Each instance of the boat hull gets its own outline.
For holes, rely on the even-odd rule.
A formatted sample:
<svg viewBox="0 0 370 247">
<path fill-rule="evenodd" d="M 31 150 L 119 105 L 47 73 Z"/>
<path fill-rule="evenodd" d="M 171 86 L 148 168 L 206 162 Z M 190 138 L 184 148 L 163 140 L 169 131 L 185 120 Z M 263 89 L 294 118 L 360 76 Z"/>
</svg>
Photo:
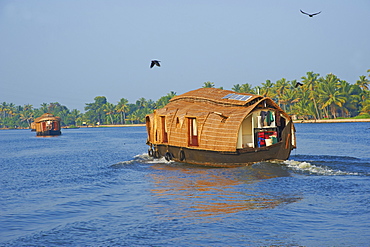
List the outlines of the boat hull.
<svg viewBox="0 0 370 247">
<path fill-rule="evenodd" d="M 157 145 L 153 146 L 153 149 L 149 149 L 149 155 L 157 158 L 164 157 L 168 160 L 174 160 L 172 161 L 187 163 L 201 165 L 223 167 L 230 167 L 250 165 L 257 162 L 272 160 L 285 160 L 289 158 L 291 150 L 291 147 L 286 148 L 285 143 L 280 142 L 273 145 L 261 148 L 253 148 L 238 150 L 235 152 L 223 152 L 204 150 L 186 148 L 166 145 Z"/>
<path fill-rule="evenodd" d="M 36 131 L 36 135 L 39 136 L 52 136 L 61 135 L 61 131 L 59 130 L 45 130 L 47 131 L 37 132 Z"/>
</svg>

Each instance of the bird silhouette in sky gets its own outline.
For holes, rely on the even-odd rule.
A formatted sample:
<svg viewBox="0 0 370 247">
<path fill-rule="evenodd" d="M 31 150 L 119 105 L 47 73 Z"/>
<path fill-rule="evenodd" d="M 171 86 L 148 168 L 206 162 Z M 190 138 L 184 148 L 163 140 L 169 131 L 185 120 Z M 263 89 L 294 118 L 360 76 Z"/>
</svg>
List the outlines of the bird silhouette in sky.
<svg viewBox="0 0 370 247">
<path fill-rule="evenodd" d="M 156 66 L 160 67 L 160 63 L 159 62 L 161 61 L 156 60 L 152 60 L 151 63 L 150 68 L 154 68 L 152 67 Z"/>
<path fill-rule="evenodd" d="M 295 86 L 296 89 L 298 86 L 303 86 L 303 84 L 299 82 L 297 82 Z"/>
<path fill-rule="evenodd" d="M 310 14 L 305 12 L 301 10 L 299 11 L 304 14 L 310 16 L 308 17 L 313 17 L 313 16 L 321 13 L 321 11 L 316 13 Z"/>
</svg>

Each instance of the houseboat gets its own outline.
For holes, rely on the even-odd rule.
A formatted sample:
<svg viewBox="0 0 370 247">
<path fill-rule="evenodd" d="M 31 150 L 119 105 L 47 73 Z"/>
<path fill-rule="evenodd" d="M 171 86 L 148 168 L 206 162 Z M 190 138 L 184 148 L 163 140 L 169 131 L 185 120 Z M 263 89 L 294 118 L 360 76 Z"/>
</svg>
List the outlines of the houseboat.
<svg viewBox="0 0 370 247">
<path fill-rule="evenodd" d="M 289 158 L 291 150 L 296 147 L 295 129 L 291 117 L 286 113 L 270 98 L 263 96 L 236 92 L 214 88 L 200 88 L 172 98 L 166 106 L 146 116 L 148 155 L 156 158 L 163 157 L 169 160 L 194 164 L 212 166 L 229 167 L 252 164 L 257 162 L 271 160 L 285 160 Z"/>
<path fill-rule="evenodd" d="M 35 119 L 36 135 L 39 136 L 50 136 L 61 135 L 61 125 L 60 127 L 61 118 L 49 113 L 45 113 L 40 117 Z"/>
</svg>

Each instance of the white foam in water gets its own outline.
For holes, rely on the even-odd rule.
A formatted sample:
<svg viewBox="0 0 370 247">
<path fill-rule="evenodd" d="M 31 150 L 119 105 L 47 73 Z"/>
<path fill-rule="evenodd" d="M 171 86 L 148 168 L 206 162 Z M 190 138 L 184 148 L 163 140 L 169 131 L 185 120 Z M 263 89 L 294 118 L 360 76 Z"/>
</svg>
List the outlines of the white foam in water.
<svg viewBox="0 0 370 247">
<path fill-rule="evenodd" d="M 173 161 L 165 161 L 167 160 L 163 157 L 162 157 L 158 159 L 151 157 L 146 153 L 142 153 L 144 154 L 135 155 L 133 159 L 131 160 L 120 162 L 117 164 L 121 165 L 125 164 L 142 163 L 168 163 Z"/>
<path fill-rule="evenodd" d="M 334 170 L 327 168 L 329 167 L 324 167 L 313 165 L 307 162 L 303 162 L 291 160 L 287 160 L 282 163 L 284 164 L 288 167 L 294 170 L 297 170 L 312 173 L 310 174 L 327 175 L 358 175 L 358 173 L 351 173 L 338 170 Z"/>
</svg>

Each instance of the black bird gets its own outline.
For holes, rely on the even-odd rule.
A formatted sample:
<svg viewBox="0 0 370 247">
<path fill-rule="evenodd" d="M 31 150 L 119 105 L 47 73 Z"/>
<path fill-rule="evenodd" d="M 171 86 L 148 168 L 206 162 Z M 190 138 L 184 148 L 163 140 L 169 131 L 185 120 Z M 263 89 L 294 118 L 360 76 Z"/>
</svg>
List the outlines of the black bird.
<svg viewBox="0 0 370 247">
<path fill-rule="evenodd" d="M 152 60 L 151 63 L 150 68 L 153 68 L 156 64 L 156 66 L 160 67 L 160 63 L 159 62 L 161 61 L 156 60 Z"/>
<path fill-rule="evenodd" d="M 295 86 L 296 89 L 298 86 L 303 86 L 303 84 L 299 82 L 297 82 Z"/>
<path fill-rule="evenodd" d="M 309 17 L 313 17 L 313 16 L 321 13 L 321 11 L 316 13 L 312 14 L 307 13 L 301 10 L 300 11 L 300 12 L 309 16 Z"/>
</svg>

